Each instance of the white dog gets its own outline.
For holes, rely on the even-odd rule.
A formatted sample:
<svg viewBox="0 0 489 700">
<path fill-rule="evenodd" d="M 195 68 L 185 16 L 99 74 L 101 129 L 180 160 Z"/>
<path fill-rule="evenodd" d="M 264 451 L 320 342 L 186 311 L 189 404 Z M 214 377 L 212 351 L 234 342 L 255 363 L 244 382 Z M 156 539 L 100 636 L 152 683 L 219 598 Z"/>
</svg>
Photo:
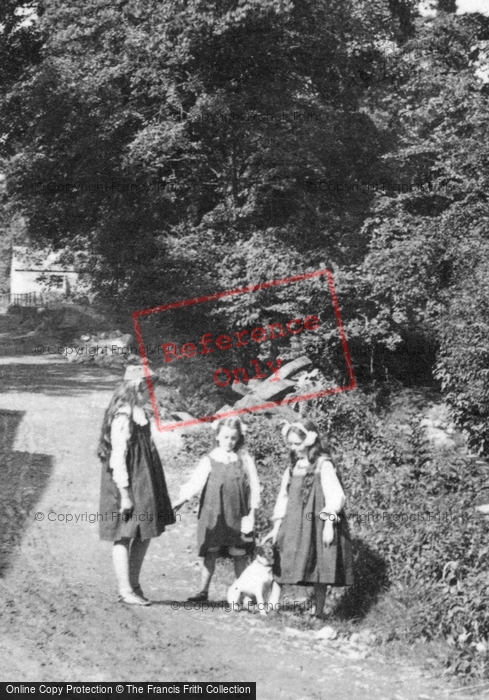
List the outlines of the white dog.
<svg viewBox="0 0 489 700">
<path fill-rule="evenodd" d="M 242 597 L 249 600 L 252 596 L 255 598 L 257 603 L 260 607 L 260 614 L 266 615 L 266 600 L 268 597 L 273 580 L 272 570 L 272 566 L 265 557 L 258 555 L 254 561 L 247 567 L 241 575 L 230 587 L 228 591 L 227 598 L 229 604 L 235 606 L 239 606 Z"/>
</svg>

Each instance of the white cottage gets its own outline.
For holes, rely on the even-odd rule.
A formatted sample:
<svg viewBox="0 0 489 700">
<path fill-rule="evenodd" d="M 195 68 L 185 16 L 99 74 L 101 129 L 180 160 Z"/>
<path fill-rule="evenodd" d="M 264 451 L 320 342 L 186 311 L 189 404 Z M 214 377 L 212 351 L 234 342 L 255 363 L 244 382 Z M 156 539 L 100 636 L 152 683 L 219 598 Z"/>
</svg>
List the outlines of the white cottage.
<svg viewBox="0 0 489 700">
<path fill-rule="evenodd" d="M 10 286 L 11 303 L 25 303 L 28 296 L 41 299 L 46 294 L 60 296 L 68 293 L 78 279 L 78 273 L 71 268 L 59 264 L 60 253 L 44 251 L 31 251 L 25 246 L 13 246 L 11 267 Z"/>
</svg>

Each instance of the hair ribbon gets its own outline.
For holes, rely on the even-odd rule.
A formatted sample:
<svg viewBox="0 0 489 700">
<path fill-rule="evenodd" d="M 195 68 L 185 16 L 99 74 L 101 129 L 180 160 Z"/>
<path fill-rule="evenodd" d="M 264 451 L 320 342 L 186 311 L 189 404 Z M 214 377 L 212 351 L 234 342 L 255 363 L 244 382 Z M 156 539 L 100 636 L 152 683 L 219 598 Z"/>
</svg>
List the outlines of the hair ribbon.
<svg viewBox="0 0 489 700">
<path fill-rule="evenodd" d="M 314 431 L 309 431 L 299 422 L 290 423 L 286 422 L 282 429 L 282 434 L 285 440 L 286 439 L 291 428 L 295 428 L 301 431 L 305 436 L 302 444 L 305 447 L 309 447 L 313 445 L 318 437 L 318 434 Z"/>
</svg>

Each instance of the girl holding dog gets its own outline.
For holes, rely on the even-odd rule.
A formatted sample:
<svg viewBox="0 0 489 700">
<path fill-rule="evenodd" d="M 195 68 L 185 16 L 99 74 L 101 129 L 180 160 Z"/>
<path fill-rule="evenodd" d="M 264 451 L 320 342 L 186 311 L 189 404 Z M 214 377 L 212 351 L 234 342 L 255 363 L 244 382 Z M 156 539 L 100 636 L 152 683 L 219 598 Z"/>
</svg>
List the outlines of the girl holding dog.
<svg viewBox="0 0 489 700">
<path fill-rule="evenodd" d="M 345 586 L 353 584 L 351 544 L 344 512 L 345 495 L 329 453 L 321 441 L 318 429 L 312 421 L 304 420 L 283 426 L 283 435 L 290 450 L 292 465 L 285 470 L 273 515 L 274 527 L 262 542 L 271 539 L 279 553 L 274 568 L 274 581 L 269 603 L 277 610 L 283 584 L 304 585 L 313 585 L 317 616 L 322 617 L 327 586 Z"/>
<path fill-rule="evenodd" d="M 236 579 L 240 576 L 246 567 L 246 544 L 252 539 L 251 534 L 254 528 L 254 512 L 260 505 L 260 487 L 255 464 L 252 456 L 244 449 L 245 433 L 246 428 L 238 417 L 229 417 L 212 424 L 215 430 L 214 449 L 202 459 L 188 482 L 182 486 L 175 510 L 201 492 L 198 526 L 198 538 L 199 556 L 204 557 L 200 592 L 188 600 L 195 602 L 202 602 L 206 601 L 217 558 L 228 555 L 233 557 Z"/>
<path fill-rule="evenodd" d="M 161 463 L 155 446 L 151 438 L 149 416 L 143 408 L 149 399 L 143 365 L 127 365 L 123 382 L 117 387 L 104 417 L 98 453 L 102 461 L 102 475 L 100 505 L 100 513 L 107 515 L 100 520 L 100 539 L 113 541 L 113 561 L 121 602 L 131 605 L 150 605 L 141 588 L 139 581 L 140 570 L 151 538 L 158 536 L 165 530 L 165 526 L 176 522 L 169 496 Z M 148 369 L 151 379 L 157 379 L 157 375 Z"/>
</svg>

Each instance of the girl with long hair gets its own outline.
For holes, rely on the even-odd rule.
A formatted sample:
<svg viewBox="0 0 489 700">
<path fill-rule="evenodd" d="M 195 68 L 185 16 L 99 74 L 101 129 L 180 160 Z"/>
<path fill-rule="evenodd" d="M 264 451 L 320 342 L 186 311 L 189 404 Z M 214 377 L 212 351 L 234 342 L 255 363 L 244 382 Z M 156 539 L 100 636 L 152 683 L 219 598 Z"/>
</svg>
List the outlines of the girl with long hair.
<svg viewBox="0 0 489 700">
<path fill-rule="evenodd" d="M 272 539 L 278 553 L 274 568 L 274 581 L 269 602 L 273 609 L 278 609 L 282 584 L 314 585 L 315 615 L 322 618 L 327 586 L 347 586 L 353 584 L 351 544 L 347 524 L 344 514 L 345 495 L 335 469 L 329 449 L 323 444 L 316 426 L 310 419 L 284 425 L 283 434 L 290 450 L 291 466 L 286 468 L 272 518 L 274 527 L 262 541 Z"/>
<path fill-rule="evenodd" d="M 159 455 L 151 437 L 150 418 L 144 407 L 149 399 L 143 365 L 127 365 L 124 380 L 116 389 L 104 417 L 98 451 L 102 464 L 100 507 L 100 539 L 113 541 L 113 563 L 121 602 L 131 605 L 151 605 L 142 590 L 139 581 L 140 570 L 151 538 L 159 536 L 176 519 L 171 504 Z M 148 370 L 153 381 L 158 377 L 152 371 Z"/>
</svg>

